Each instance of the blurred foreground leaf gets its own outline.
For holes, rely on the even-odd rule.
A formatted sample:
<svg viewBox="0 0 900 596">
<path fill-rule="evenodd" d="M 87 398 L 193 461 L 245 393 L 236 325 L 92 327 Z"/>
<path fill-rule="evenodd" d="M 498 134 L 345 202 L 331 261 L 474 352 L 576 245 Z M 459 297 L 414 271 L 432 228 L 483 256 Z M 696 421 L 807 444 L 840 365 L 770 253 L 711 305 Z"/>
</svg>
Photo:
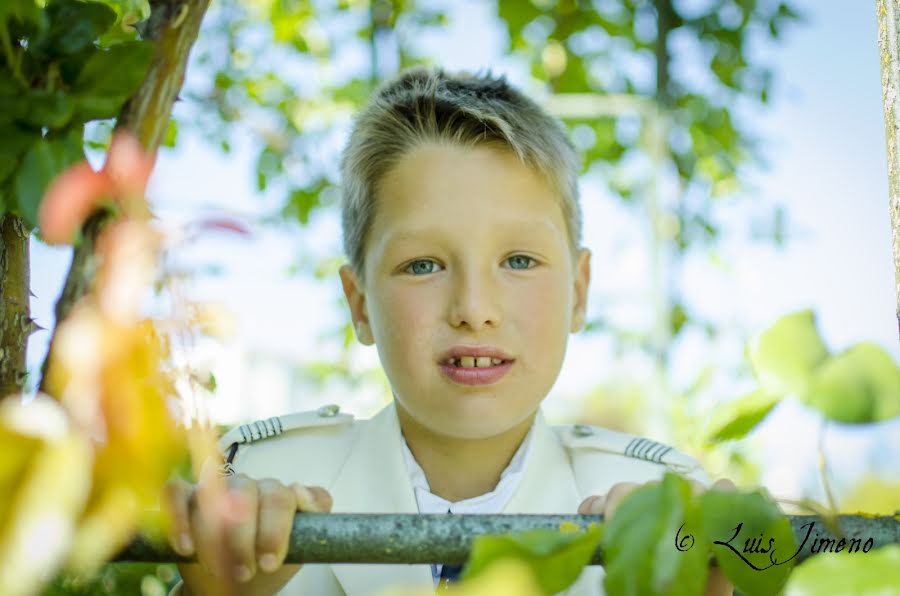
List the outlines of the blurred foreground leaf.
<svg viewBox="0 0 900 596">
<path fill-rule="evenodd" d="M 727 403 L 717 410 L 707 431 L 708 441 L 713 442 L 742 438 L 765 419 L 781 398 L 761 389 L 750 394 Z"/>
<path fill-rule="evenodd" d="M 752 342 L 749 349 L 750 362 L 763 389 L 778 395 L 792 394 L 800 396 L 805 394 L 813 371 L 828 355 L 828 351 L 821 338 L 817 329 L 814 315 L 811 310 L 803 310 L 782 317 Z"/>
<path fill-rule="evenodd" d="M 797 547 L 793 531 L 787 518 L 770 499 L 761 492 L 735 492 L 711 490 L 702 494 L 700 498 L 703 528 L 710 541 L 718 565 L 741 592 L 750 596 L 777 594 L 791 570 Z"/>
<path fill-rule="evenodd" d="M 887 419 L 900 414 L 900 368 L 883 348 L 872 342 L 861 342 L 826 360 L 814 374 L 805 402 L 812 407 L 820 411 L 828 418 L 839 422 L 852 423 L 868 423 Z"/>
<path fill-rule="evenodd" d="M 708 572 L 707 559 L 709 548 L 701 532 L 696 532 L 700 527 L 700 512 L 692 498 L 691 486 L 685 478 L 668 473 L 661 483 L 643 485 L 625 498 L 607 525 L 603 539 L 603 550 L 606 558 L 604 586 L 607 593 L 621 596 L 638 595 L 699 595 L 703 593 Z M 679 545 L 678 536 L 690 537 Z"/>
<path fill-rule="evenodd" d="M 832 596 L 858 596 L 895 595 L 900 589 L 900 545 L 892 544 L 863 553 L 826 553 L 809 559 L 795 569 L 786 585 L 785 596 L 809 596 L 825 594 Z"/>
<path fill-rule="evenodd" d="M 564 590 L 576 580 L 584 567 L 590 560 L 600 541 L 602 529 L 593 526 L 586 532 L 574 527 L 570 529 L 562 528 L 560 532 L 551 530 L 539 529 L 521 533 L 502 536 L 483 536 L 475 539 L 470 559 L 465 567 L 462 579 L 480 578 L 498 559 L 515 558 L 527 564 L 544 593 L 551 594 Z"/>
</svg>

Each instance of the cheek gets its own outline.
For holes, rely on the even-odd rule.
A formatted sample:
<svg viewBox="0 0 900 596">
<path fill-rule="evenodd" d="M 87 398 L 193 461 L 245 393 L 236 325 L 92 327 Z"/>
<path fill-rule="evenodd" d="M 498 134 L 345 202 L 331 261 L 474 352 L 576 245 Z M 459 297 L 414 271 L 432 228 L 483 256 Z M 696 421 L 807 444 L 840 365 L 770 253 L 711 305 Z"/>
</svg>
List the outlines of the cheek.
<svg viewBox="0 0 900 596">
<path fill-rule="evenodd" d="M 516 296 L 517 308 L 518 312 L 517 316 L 532 341 L 539 341 L 548 348 L 557 345 L 560 337 L 565 341 L 568 329 L 570 296 L 564 281 L 561 276 L 547 276 L 538 283 L 527 292 L 522 292 Z"/>
<path fill-rule="evenodd" d="M 427 332 L 433 328 L 435 302 L 419 293 L 404 291 L 392 291 L 388 290 L 382 297 L 379 303 L 379 328 L 381 337 L 375 339 L 387 344 L 381 347 L 391 352 L 390 359 L 406 359 L 410 355 L 425 353 L 429 353 L 434 348 L 428 342 Z"/>
</svg>

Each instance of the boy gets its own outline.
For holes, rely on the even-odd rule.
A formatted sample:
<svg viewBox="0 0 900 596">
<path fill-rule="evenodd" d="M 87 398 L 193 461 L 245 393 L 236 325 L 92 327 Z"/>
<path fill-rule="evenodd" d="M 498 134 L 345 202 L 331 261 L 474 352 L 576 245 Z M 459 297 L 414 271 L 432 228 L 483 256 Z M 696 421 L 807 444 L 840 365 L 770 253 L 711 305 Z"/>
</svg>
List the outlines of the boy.
<svg viewBox="0 0 900 596">
<path fill-rule="evenodd" d="M 584 325 L 591 253 L 580 246 L 581 216 L 576 187 L 580 160 L 560 123 L 500 78 L 451 74 L 419 67 L 408 70 L 382 85 L 356 121 L 342 160 L 344 248 L 350 261 L 339 273 L 359 341 L 376 347 L 395 399 L 371 420 L 356 421 L 333 406 L 242 426 L 222 438 L 233 489 L 247 496 L 251 513 L 234 525 L 226 542 L 238 565 L 230 571 L 249 594 L 350 595 L 372 594 L 391 585 L 432 586 L 442 578 L 451 579 L 456 569 L 417 565 L 283 565 L 293 515 L 297 510 L 372 513 L 612 513 L 621 497 L 637 484 L 657 479 L 667 470 L 704 478 L 697 462 L 660 444 L 591 426 L 549 427 L 538 409 L 561 369 L 568 335 Z M 184 554 L 208 552 L 201 523 L 189 512 L 190 486 L 172 482 L 168 501 L 176 519 L 173 546 Z M 602 568 L 589 566 L 567 594 L 601 594 Z M 182 565 L 187 594 L 201 594 L 211 579 L 196 565 Z M 178 545 L 178 535 L 194 536 L 193 544 Z M 728 586 L 710 585 L 712 593 L 730 593 Z"/>
</svg>

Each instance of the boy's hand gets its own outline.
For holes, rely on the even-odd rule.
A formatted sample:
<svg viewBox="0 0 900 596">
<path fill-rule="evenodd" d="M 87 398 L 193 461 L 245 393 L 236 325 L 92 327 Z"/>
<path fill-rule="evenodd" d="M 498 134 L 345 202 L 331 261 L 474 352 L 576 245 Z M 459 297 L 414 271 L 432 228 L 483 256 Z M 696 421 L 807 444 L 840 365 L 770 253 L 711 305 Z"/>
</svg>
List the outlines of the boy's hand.
<svg viewBox="0 0 900 596">
<path fill-rule="evenodd" d="M 625 482 L 613 485 L 605 496 L 601 495 L 595 495 L 587 498 L 579 505 L 578 514 L 602 514 L 605 520 L 611 519 L 619 504 L 625 496 L 640 486 L 638 483 Z M 733 585 L 719 568 L 715 567 L 710 569 L 705 592 L 705 596 L 731 596 L 733 592 Z M 718 479 L 711 488 L 723 490 L 734 490 L 735 484 L 727 479 Z M 706 487 L 698 481 L 690 480 L 695 495 L 705 491 Z"/>
<path fill-rule="evenodd" d="M 275 479 L 253 479 L 241 474 L 226 478 L 227 487 L 210 514 L 209 507 L 197 507 L 197 501 L 204 501 L 204 484 L 193 485 L 181 479 L 170 480 L 165 486 L 163 501 L 172 518 L 172 531 L 168 539 L 176 553 L 186 556 L 196 554 L 199 563 L 178 564 L 185 587 L 183 594 L 197 595 L 218 592 L 223 582 L 241 582 L 240 594 L 276 594 L 302 567 L 297 564 L 284 564 L 295 512 L 329 512 L 333 502 L 328 492 L 319 487 L 305 487 L 299 484 L 284 485 Z"/>
</svg>

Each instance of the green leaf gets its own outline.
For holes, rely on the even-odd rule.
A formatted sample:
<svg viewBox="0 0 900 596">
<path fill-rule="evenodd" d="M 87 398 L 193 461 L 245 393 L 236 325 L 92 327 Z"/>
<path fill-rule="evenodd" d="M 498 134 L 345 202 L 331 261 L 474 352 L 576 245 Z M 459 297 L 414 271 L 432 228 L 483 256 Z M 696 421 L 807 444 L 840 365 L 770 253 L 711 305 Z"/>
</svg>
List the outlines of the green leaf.
<svg viewBox="0 0 900 596">
<path fill-rule="evenodd" d="M 313 189 L 305 188 L 299 188 L 292 191 L 287 203 L 284 207 L 282 212 L 283 216 L 295 219 L 302 225 L 308 224 L 310 215 L 313 210 L 320 205 L 320 192 L 327 184 L 327 180 L 321 180 Z"/>
<path fill-rule="evenodd" d="M 517 558 L 527 563 L 541 587 L 548 594 L 556 593 L 565 589 L 575 582 L 585 565 L 589 562 L 599 543 L 602 533 L 600 527 L 590 527 L 586 531 L 563 528 L 559 531 L 540 529 L 500 536 L 482 536 L 475 538 L 469 560 L 465 566 L 461 579 L 468 579 L 478 576 L 493 562 L 505 558 Z"/>
<path fill-rule="evenodd" d="M 718 565 L 741 592 L 750 596 L 776 594 L 785 581 L 793 565 L 797 549 L 795 538 L 788 519 L 769 498 L 761 492 L 737 492 L 710 490 L 700 495 L 700 505 L 702 512 L 702 527 L 710 543 Z"/>
<path fill-rule="evenodd" d="M 31 228 L 37 227 L 37 215 L 41 201 L 48 185 L 60 172 L 70 165 L 84 158 L 82 144 L 82 131 L 76 128 L 65 136 L 49 139 L 39 139 L 26 153 L 16 174 L 14 189 L 19 214 Z"/>
<path fill-rule="evenodd" d="M 900 544 L 892 544 L 864 553 L 827 553 L 812 557 L 796 568 L 785 588 L 785 596 L 809 596 L 823 594 L 831 596 L 850 596 L 884 594 L 895 594 L 900 582 Z"/>
<path fill-rule="evenodd" d="M 828 418 L 843 423 L 866 423 L 887 419 L 900 414 L 900 370 L 892 358 L 883 348 L 872 342 L 861 342 L 830 358 L 817 369 L 805 400 L 807 404 L 823 413 Z"/>
<path fill-rule="evenodd" d="M 817 330 L 814 314 L 811 310 L 803 310 L 783 316 L 754 340 L 750 345 L 749 356 L 752 367 L 763 388 L 771 393 L 781 395 L 788 394 L 805 395 L 813 370 L 828 357 L 828 352 Z"/>
<path fill-rule="evenodd" d="M 30 24 L 36 26 L 39 30 L 46 26 L 46 17 L 44 11 L 42 11 L 34 0 L 3 0 L 0 4 L 0 26 L 4 26 L 6 21 L 10 19 L 15 19 L 24 24 Z"/>
<path fill-rule="evenodd" d="M 111 118 L 117 116 L 123 104 L 138 88 L 143 80 L 153 56 L 154 47 L 151 42 L 133 41 L 120 43 L 105 50 L 98 50 L 89 57 L 80 71 L 72 89 L 78 112 L 85 120 Z"/>
<path fill-rule="evenodd" d="M 170 118 L 162 144 L 163 146 L 171 148 L 176 146 L 178 133 L 178 126 L 177 122 L 174 118 Z"/>
<path fill-rule="evenodd" d="M 96 2 L 84 2 L 76 0 L 54 0 L 45 7 L 50 27 L 35 41 L 35 49 L 39 54 L 50 57 L 58 57 L 77 53 L 92 45 L 99 36 L 113 25 L 116 20 L 116 12 L 107 5 Z"/>
<path fill-rule="evenodd" d="M 37 89 L 29 92 L 27 96 L 28 108 L 23 115 L 21 122 L 39 129 L 48 128 L 52 130 L 63 128 L 70 122 L 73 115 L 74 105 L 70 98 L 61 91 L 53 92 Z"/>
<path fill-rule="evenodd" d="M 605 592 L 619 596 L 642 595 L 699 595 L 703 593 L 708 571 L 707 559 L 709 547 L 702 532 L 696 532 L 700 527 L 699 510 L 692 500 L 691 486 L 687 480 L 679 476 L 667 473 L 661 483 L 644 485 L 625 497 L 606 527 L 603 539 L 606 575 L 604 581 Z"/>
<path fill-rule="evenodd" d="M 20 84 L 15 80 L 10 72 L 0 67 L 0 123 L 11 122 L 18 119 L 27 114 L 28 110 L 27 94 Z M 2 64 L 2 57 L 0 57 L 0 64 Z"/>
<path fill-rule="evenodd" d="M 40 132 L 23 129 L 12 123 L 0 122 L 0 158 L 0 186 L 16 170 L 20 158 L 34 142 L 41 138 Z"/>
<path fill-rule="evenodd" d="M 770 412 L 781 399 L 778 395 L 769 393 L 764 390 L 759 390 L 733 401 L 728 402 L 716 410 L 707 431 L 707 442 L 719 442 L 732 439 L 738 439 L 743 437 L 764 420 Z"/>
</svg>

